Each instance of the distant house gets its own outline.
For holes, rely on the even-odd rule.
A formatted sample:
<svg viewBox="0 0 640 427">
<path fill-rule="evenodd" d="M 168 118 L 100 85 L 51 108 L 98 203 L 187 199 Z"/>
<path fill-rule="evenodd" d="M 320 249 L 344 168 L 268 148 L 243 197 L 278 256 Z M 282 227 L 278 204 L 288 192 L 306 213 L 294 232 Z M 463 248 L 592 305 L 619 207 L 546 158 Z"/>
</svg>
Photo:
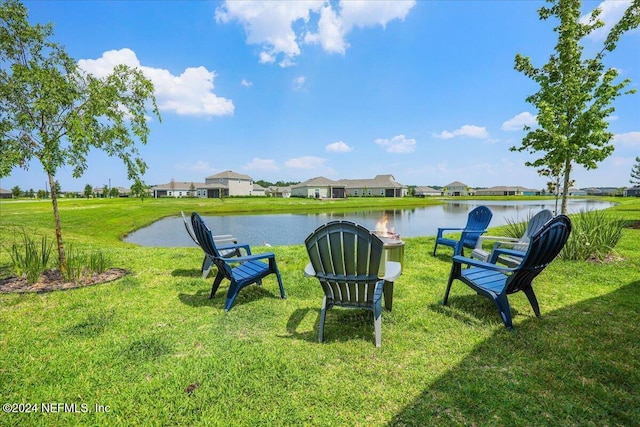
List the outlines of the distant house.
<svg viewBox="0 0 640 427">
<path fill-rule="evenodd" d="M 11 191 L 0 188 L 0 198 L 12 198 L 12 194 Z"/>
<path fill-rule="evenodd" d="M 443 189 L 443 194 L 446 196 L 464 196 L 473 195 L 473 191 L 464 183 L 457 181 L 455 181 L 446 185 Z"/>
<path fill-rule="evenodd" d="M 266 196 L 266 189 L 260 185 L 255 183 L 254 182 L 251 195 L 254 196 Z"/>
<path fill-rule="evenodd" d="M 291 187 L 291 195 L 297 197 L 324 198 L 342 198 L 346 197 L 345 185 L 324 177 L 316 177 L 292 186 Z"/>
<path fill-rule="evenodd" d="M 626 197 L 640 197 L 640 186 L 633 186 L 635 187 L 630 187 L 626 189 L 623 191 L 623 195 Z"/>
<path fill-rule="evenodd" d="M 337 182 L 343 184 L 349 197 L 405 197 L 408 191 L 408 187 L 396 181 L 394 175 L 389 174 L 385 175 L 378 175 L 371 179 L 342 179 Z"/>
<path fill-rule="evenodd" d="M 442 195 L 442 191 L 434 189 L 430 187 L 426 186 L 417 186 L 414 190 L 414 196 L 419 197 L 441 196 Z"/>
<path fill-rule="evenodd" d="M 586 188 L 587 195 L 600 196 L 614 196 L 619 193 L 619 192 L 618 188 L 608 187 L 589 187 L 591 188 Z"/>
<path fill-rule="evenodd" d="M 475 190 L 475 195 L 480 196 L 512 196 L 535 195 L 540 195 L 540 191 L 533 189 L 528 189 L 524 187 L 518 186 L 496 186 L 484 189 L 479 189 Z"/>
<path fill-rule="evenodd" d="M 378 175 L 372 179 L 343 179 L 336 181 L 323 177 L 316 177 L 291 187 L 291 195 L 298 197 L 325 198 L 366 197 L 402 197 L 407 196 L 408 186 L 398 183 L 392 175 Z"/>
<path fill-rule="evenodd" d="M 568 192 L 569 192 L 569 196 L 585 196 L 587 195 L 587 191 L 583 189 L 571 188 L 570 188 Z"/>
<path fill-rule="evenodd" d="M 205 185 L 199 189 L 203 190 L 199 195 L 199 197 L 219 197 L 223 195 L 232 196 L 250 196 L 253 192 L 253 179 L 249 176 L 228 170 L 205 178 Z M 211 194 L 219 194 L 216 196 Z"/>
<path fill-rule="evenodd" d="M 155 198 L 168 197 L 173 197 L 177 198 L 182 197 L 195 197 L 198 189 L 204 185 L 203 183 L 191 182 L 185 182 L 171 181 L 170 183 L 158 185 L 151 187 L 152 196 Z M 103 189 L 99 189 L 98 192 L 101 193 Z"/>
<path fill-rule="evenodd" d="M 287 198 L 291 197 L 291 187 L 287 186 L 285 187 L 273 186 L 269 186 L 265 191 L 266 196 L 270 197 L 279 198 Z"/>
</svg>

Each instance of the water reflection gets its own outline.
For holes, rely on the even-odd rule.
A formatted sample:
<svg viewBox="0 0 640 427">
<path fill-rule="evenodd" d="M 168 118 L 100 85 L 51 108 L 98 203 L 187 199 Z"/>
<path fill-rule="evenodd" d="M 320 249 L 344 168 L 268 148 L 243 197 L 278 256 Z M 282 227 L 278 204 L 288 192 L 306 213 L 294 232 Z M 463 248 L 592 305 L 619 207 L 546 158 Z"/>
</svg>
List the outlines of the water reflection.
<svg viewBox="0 0 640 427">
<path fill-rule="evenodd" d="M 474 201 L 470 200 L 452 202 L 429 207 L 402 209 L 370 210 L 355 212 L 294 214 L 215 216 L 204 217 L 205 221 L 215 234 L 232 234 L 242 241 L 252 245 L 285 245 L 302 244 L 307 236 L 320 225 L 333 220 L 346 219 L 359 223 L 370 229 L 374 229 L 376 223 L 386 216 L 390 227 L 402 237 L 409 237 L 435 235 L 438 227 L 462 227 L 466 223 L 468 212 L 478 206 L 483 205 L 487 206 L 494 212 L 490 227 L 502 225 L 514 220 L 524 220 L 542 209 L 554 210 L 556 201 Z M 145 246 L 176 247 L 194 245 L 185 230 L 181 217 L 163 219 L 128 236 L 125 241 Z M 576 213 L 582 210 L 604 209 L 614 204 L 592 200 L 570 200 L 568 207 L 569 213 Z"/>
</svg>

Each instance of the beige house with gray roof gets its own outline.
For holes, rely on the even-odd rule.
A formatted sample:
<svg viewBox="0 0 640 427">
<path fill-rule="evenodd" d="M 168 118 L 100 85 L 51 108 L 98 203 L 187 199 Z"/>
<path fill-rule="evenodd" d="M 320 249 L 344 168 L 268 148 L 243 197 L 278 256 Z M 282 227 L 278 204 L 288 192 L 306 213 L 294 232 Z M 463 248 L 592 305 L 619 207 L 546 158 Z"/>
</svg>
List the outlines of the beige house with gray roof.
<svg viewBox="0 0 640 427">
<path fill-rule="evenodd" d="M 464 196 L 473 195 L 473 190 L 464 183 L 457 181 L 448 184 L 443 188 L 443 192 L 444 196 Z"/>
<path fill-rule="evenodd" d="M 378 175 L 372 179 L 343 179 L 336 181 L 323 177 L 316 177 L 291 187 L 291 195 L 297 197 L 326 198 L 367 197 L 403 197 L 407 195 L 408 188 L 405 185 L 398 183 L 392 175 Z"/>
<path fill-rule="evenodd" d="M 325 198 L 342 198 L 346 197 L 344 185 L 324 177 L 315 177 L 304 182 L 291 186 L 291 196 L 296 197 Z"/>
</svg>

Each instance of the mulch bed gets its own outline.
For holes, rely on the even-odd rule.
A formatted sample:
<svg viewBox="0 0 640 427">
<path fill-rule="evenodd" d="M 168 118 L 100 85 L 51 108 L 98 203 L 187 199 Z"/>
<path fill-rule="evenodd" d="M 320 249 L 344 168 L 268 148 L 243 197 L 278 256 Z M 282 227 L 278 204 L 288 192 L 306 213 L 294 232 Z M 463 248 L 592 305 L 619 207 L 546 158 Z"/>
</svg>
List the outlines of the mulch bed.
<svg viewBox="0 0 640 427">
<path fill-rule="evenodd" d="M 0 293 L 40 293 L 58 290 L 66 290 L 96 285 L 110 282 L 119 279 L 127 274 L 127 270 L 116 268 L 112 268 L 102 273 L 84 277 L 75 282 L 65 282 L 62 278 L 61 273 L 57 270 L 48 270 L 42 275 L 37 283 L 29 283 L 26 278 L 11 277 L 0 280 Z"/>
</svg>

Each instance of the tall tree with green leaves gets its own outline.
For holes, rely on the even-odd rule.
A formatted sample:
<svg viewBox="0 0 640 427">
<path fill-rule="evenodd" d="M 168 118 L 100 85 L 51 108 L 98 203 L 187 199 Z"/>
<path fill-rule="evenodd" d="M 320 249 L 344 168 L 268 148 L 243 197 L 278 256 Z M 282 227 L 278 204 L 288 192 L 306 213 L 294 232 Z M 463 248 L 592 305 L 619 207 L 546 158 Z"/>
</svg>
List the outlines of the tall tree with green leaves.
<svg viewBox="0 0 640 427">
<path fill-rule="evenodd" d="M 83 193 L 85 198 L 89 198 L 92 196 L 93 192 L 93 186 L 90 184 L 86 184 L 84 188 L 84 192 Z"/>
<path fill-rule="evenodd" d="M 635 164 L 632 168 L 631 174 L 631 178 L 630 183 L 640 186 L 640 157 L 636 157 L 635 159 L 636 163 Z"/>
<path fill-rule="evenodd" d="M 32 159 L 39 161 L 48 177 L 54 216 L 60 270 L 66 276 L 66 261 L 62 236 L 55 179 L 57 171 L 64 166 L 70 166 L 74 177 L 80 177 L 87 168 L 87 156 L 91 149 L 102 150 L 110 156 L 117 156 L 125 163 L 129 180 L 140 182 L 147 166 L 139 156 L 136 146 L 138 142 L 145 144 L 150 131 L 147 125 L 147 109 L 160 119 L 159 112 L 155 101 L 153 84 L 140 70 L 121 65 L 115 67 L 111 74 L 101 78 L 85 73 L 60 45 L 51 41 L 53 34 L 53 25 L 29 24 L 27 9 L 18 0 L 4 0 L 0 5 L 0 149 L 0 177 L 7 176 L 16 167 L 27 169 Z"/>
<path fill-rule="evenodd" d="M 614 51 L 622 34 L 640 25 L 640 0 L 633 0 L 621 20 L 612 27 L 600 51 L 592 58 L 583 59 L 583 48 L 580 43 L 583 38 L 605 24 L 599 19 L 600 9 L 594 9 L 587 23 L 580 22 L 580 0 L 546 0 L 551 6 L 539 8 L 540 20 L 555 18 L 559 24 L 553 29 L 559 36 L 554 52 L 547 63 L 540 68 L 535 67 L 529 57 L 518 54 L 515 59 L 515 68 L 537 83 L 541 89 L 525 99 L 537 109 L 537 128 L 524 127 L 528 132 L 519 147 L 511 147 L 511 151 L 524 151 L 541 155 L 537 160 L 525 162 L 527 166 L 537 167 L 540 174 L 546 170 L 558 171 L 562 179 L 562 199 L 561 212 L 566 213 L 573 165 L 581 165 L 587 169 L 596 169 L 598 163 L 605 159 L 613 152 L 612 133 L 608 131 L 608 117 L 614 112 L 613 101 L 622 94 L 634 93 L 635 89 L 624 92 L 631 80 L 618 81 L 618 71 L 614 68 L 605 68 L 603 61 L 607 53 Z"/>
</svg>

